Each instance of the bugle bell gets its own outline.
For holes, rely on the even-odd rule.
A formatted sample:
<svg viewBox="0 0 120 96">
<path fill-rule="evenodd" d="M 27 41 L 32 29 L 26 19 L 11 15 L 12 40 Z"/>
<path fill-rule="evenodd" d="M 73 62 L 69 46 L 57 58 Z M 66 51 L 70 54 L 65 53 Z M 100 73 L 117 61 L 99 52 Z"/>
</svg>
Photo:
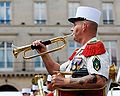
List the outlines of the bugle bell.
<svg viewBox="0 0 120 96">
<path fill-rule="evenodd" d="M 64 43 L 64 44 L 58 47 L 48 51 L 41 53 L 37 55 L 34 55 L 27 57 L 26 54 L 27 51 L 37 49 L 37 46 L 29 45 L 19 47 L 15 47 L 13 44 L 14 49 L 13 47 L 13 53 L 15 57 L 16 59 L 18 55 L 18 54 L 22 52 L 23 51 L 24 51 L 23 58 L 25 59 L 29 59 L 33 58 L 44 55 L 45 54 L 49 53 L 62 49 L 64 46 L 65 48 L 66 42 L 65 38 L 66 39 L 68 37 L 73 35 L 73 32 L 72 34 L 64 36 L 62 36 L 50 39 L 50 40 L 43 41 L 42 43 L 45 45 L 47 45 L 61 41 Z"/>
<path fill-rule="evenodd" d="M 45 77 L 44 75 L 35 75 L 33 79 L 32 80 L 32 84 L 37 85 L 38 85 L 39 90 L 35 96 L 45 96 L 43 89 L 43 87 L 44 83 L 43 85 Z"/>
</svg>

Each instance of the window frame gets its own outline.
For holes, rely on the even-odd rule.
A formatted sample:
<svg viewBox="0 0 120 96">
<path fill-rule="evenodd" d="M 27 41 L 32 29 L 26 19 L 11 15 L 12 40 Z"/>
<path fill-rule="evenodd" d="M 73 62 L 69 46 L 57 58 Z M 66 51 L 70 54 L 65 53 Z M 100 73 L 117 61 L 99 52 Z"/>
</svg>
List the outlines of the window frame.
<svg viewBox="0 0 120 96">
<path fill-rule="evenodd" d="M 110 57 L 110 61 L 112 65 L 112 62 L 113 64 L 114 62 L 116 66 L 119 62 L 117 60 L 117 40 L 103 40 L 104 44 L 106 48 L 107 49 L 109 50 L 107 50 Z M 112 51 L 113 47 L 113 43 L 112 45 L 113 42 L 115 44 L 116 42 L 116 48 L 114 45 L 115 51 L 114 55 L 115 54 L 115 62 L 114 61 L 114 59 L 111 58 L 114 57 L 112 54 L 113 50 Z M 105 42 L 109 43 L 107 44 L 108 46 L 105 45 Z"/>
<path fill-rule="evenodd" d="M 77 9 L 80 6 L 80 2 L 73 2 L 71 1 L 71 2 L 68 2 L 68 18 L 74 17 L 76 13 Z M 71 13 L 71 9 L 70 6 L 72 6 L 72 13 Z M 75 6 L 74 4 L 79 4 Z M 73 6 L 74 6 L 74 9 L 73 9 Z M 72 14 L 71 16 L 70 14 Z M 72 4 L 70 5 L 70 4 Z M 73 5 L 72 5 L 73 4 Z M 74 11 L 73 11 L 74 10 Z"/>
<path fill-rule="evenodd" d="M 0 3 L 3 3 L 3 19 L 1 18 L 1 20 L 0 20 L 0 26 L 1 24 L 11 24 L 11 21 L 12 21 L 12 12 L 11 9 L 12 7 L 11 6 L 12 6 L 12 4 L 11 1 L 0 1 Z M 9 19 L 7 19 L 7 14 L 9 15 Z M 9 3 L 9 6 L 7 6 L 7 3 Z M 2 9 L 2 7 L 0 7 L 0 9 Z M 7 11 L 9 11 L 9 14 L 8 13 Z M 2 17 L 1 15 L 0 17 Z M 7 10 L 8 9 L 8 10 Z"/>
<path fill-rule="evenodd" d="M 3 50 L 3 55 L 5 56 L 3 58 L 4 60 L 2 61 L 4 63 L 4 67 L 3 68 L 0 67 L 0 71 L 13 71 L 13 67 L 14 67 L 13 61 L 14 62 L 14 59 L 12 54 L 12 46 L 11 47 L 7 47 L 7 44 L 10 43 L 12 44 L 12 42 L 7 42 L 7 41 L 0 41 L 1 43 L 3 43 L 3 47 L 0 47 L 0 50 L 2 52 L 1 50 Z M 8 55 L 10 55 L 8 53 L 9 50 L 11 50 L 11 56 L 10 57 L 12 57 L 10 58 L 11 59 L 12 67 L 8 67 L 8 62 L 9 60 L 8 60 Z M 12 58 L 12 59 L 11 58 Z M 1 60 L 2 60 L 2 59 Z"/>
<path fill-rule="evenodd" d="M 34 16 L 33 17 L 34 17 L 34 24 L 37 24 L 38 25 L 38 24 L 47 24 L 47 5 L 45 1 L 36 1 L 34 2 Z M 41 10 L 41 7 L 35 7 L 38 6 L 38 5 L 35 4 L 42 4 L 42 8 L 44 6 L 44 12 L 42 11 L 41 12 L 36 12 L 36 11 L 40 11 Z M 40 13 L 42 12 L 42 13 L 44 13 L 44 15 L 41 15 L 41 17 L 38 16 L 38 13 L 39 13 L 40 16 Z M 36 19 L 36 18 L 39 18 L 39 19 Z M 41 17 L 43 17 L 41 18 Z M 44 5 L 43 5 L 44 4 Z M 37 13 L 37 14 L 36 14 Z M 44 17 L 44 18 L 43 18 Z"/>
<path fill-rule="evenodd" d="M 37 71 L 43 69 L 45 69 L 45 65 L 41 57 L 39 56 L 35 58 L 33 58 L 34 68 L 34 70 Z M 37 68 L 35 63 L 37 59 L 37 63 L 40 63 L 40 66 L 38 67 Z M 36 56 L 38 54 L 39 55 L 36 50 L 33 50 L 33 52 Z M 46 46 L 47 48 L 48 50 L 48 46 Z"/>
<path fill-rule="evenodd" d="M 114 3 L 112 2 L 104 2 L 102 3 L 103 17 L 103 24 L 114 24 Z M 105 9 L 106 8 L 108 9 Z M 111 9 L 111 12 L 110 11 Z M 105 14 L 104 15 L 104 13 L 105 13 Z M 111 14 L 111 17 L 110 15 Z M 107 18 L 104 18 L 105 17 Z"/>
</svg>

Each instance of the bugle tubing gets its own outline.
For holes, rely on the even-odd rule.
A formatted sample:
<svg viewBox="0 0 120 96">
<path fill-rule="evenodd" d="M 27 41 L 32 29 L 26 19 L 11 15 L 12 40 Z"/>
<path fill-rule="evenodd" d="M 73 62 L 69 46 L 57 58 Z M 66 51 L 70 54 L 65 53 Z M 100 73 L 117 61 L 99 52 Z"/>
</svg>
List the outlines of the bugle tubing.
<svg viewBox="0 0 120 96">
<path fill-rule="evenodd" d="M 18 54 L 24 51 L 23 58 L 26 59 L 31 59 L 36 57 L 41 56 L 45 54 L 46 54 L 62 49 L 64 46 L 65 48 L 66 42 L 65 38 L 66 39 L 68 37 L 73 35 L 73 32 L 72 34 L 64 36 L 62 36 L 50 39 L 50 40 L 45 41 L 41 42 L 45 45 L 47 45 L 61 41 L 64 43 L 64 44 L 58 47 L 48 51 L 38 54 L 39 55 L 34 55 L 27 57 L 26 54 L 27 51 L 37 49 L 37 46 L 29 45 L 24 46 L 20 47 L 14 47 L 13 49 L 13 53 L 16 59 L 18 55 Z M 13 46 L 14 46 L 14 45 L 13 44 Z"/>
</svg>

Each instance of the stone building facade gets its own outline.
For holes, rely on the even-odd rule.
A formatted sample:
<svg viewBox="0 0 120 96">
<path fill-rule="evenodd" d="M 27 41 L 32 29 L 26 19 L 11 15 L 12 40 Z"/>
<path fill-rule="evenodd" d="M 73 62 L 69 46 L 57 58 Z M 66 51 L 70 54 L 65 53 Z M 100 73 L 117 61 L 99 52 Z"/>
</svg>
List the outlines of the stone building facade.
<svg viewBox="0 0 120 96">
<path fill-rule="evenodd" d="M 18 54 L 18 57 L 16 58 L 13 56 L 12 51 L 13 50 L 11 44 L 13 44 L 16 46 L 22 46 L 29 45 L 33 42 L 32 41 L 40 39 L 41 40 L 46 40 L 60 36 L 63 36 L 71 33 L 70 29 L 72 26 L 67 20 L 70 16 L 74 15 L 75 11 L 74 9 L 76 9 L 78 5 L 79 6 L 89 6 L 94 7 L 102 11 L 102 15 L 100 23 L 98 30 L 98 38 L 104 41 L 108 50 L 110 54 L 111 62 L 116 64 L 118 68 L 119 67 L 120 55 L 120 45 L 120 14 L 120 10 L 118 10 L 120 6 L 120 0 L 0 0 L 0 91 L 6 91 L 4 90 L 14 91 L 18 91 L 22 89 L 24 87 L 31 87 L 31 81 L 35 74 L 48 74 L 41 59 L 39 58 L 40 57 L 29 60 L 24 60 L 22 57 L 23 53 Z M 67 39 L 67 43 L 65 48 L 56 52 L 52 53 L 51 54 L 56 61 L 60 63 L 62 63 L 67 60 L 73 50 L 77 45 L 78 44 L 71 42 L 73 41 L 71 37 Z M 48 48 L 48 49 L 52 49 L 59 45 L 58 43 L 54 44 L 51 44 Z M 36 54 L 36 52 L 32 51 L 27 55 Z"/>
</svg>

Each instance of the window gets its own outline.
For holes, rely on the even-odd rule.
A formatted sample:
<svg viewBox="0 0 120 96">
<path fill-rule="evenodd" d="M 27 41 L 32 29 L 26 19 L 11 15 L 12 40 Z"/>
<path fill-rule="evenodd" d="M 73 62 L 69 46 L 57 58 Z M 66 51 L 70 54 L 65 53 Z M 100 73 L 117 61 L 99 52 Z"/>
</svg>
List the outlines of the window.
<svg viewBox="0 0 120 96">
<path fill-rule="evenodd" d="M 43 62 L 41 57 L 37 57 L 33 59 L 34 61 L 34 66 L 35 70 L 39 69 L 38 70 L 41 68 L 45 68 L 45 66 Z M 34 51 L 35 54 L 38 54 L 36 53 L 38 52 Z"/>
<path fill-rule="evenodd" d="M 68 5 L 68 17 L 70 18 L 71 17 L 75 17 L 76 11 L 77 9 L 80 5 L 80 3 L 74 2 L 69 2 Z"/>
<path fill-rule="evenodd" d="M 113 16 L 113 3 L 103 3 L 103 24 L 113 24 L 114 23 Z"/>
<path fill-rule="evenodd" d="M 8 1 L 4 2 L 0 2 L 0 24 L 10 24 L 11 18 L 11 8 L 10 7 L 11 3 Z"/>
<path fill-rule="evenodd" d="M 9 70 L 10 69 L 11 70 L 13 68 L 13 55 L 12 55 L 12 47 L 11 47 L 12 43 L 11 42 L 0 42 L 0 70 L 2 70 L 2 71 L 6 69 L 6 70 Z M 3 70 L 2 69 L 3 69 Z"/>
<path fill-rule="evenodd" d="M 69 41 L 68 46 L 68 57 L 70 57 L 76 48 L 80 48 L 81 46 L 81 45 L 73 41 Z"/>
<path fill-rule="evenodd" d="M 35 2 L 34 5 L 34 23 L 37 24 L 46 24 L 47 16 L 47 14 L 46 9 L 47 11 L 46 7 L 46 3 L 44 2 Z"/>
<path fill-rule="evenodd" d="M 117 47 L 117 41 L 104 41 L 105 46 L 110 56 L 110 60 L 112 64 L 113 63 L 117 64 L 118 63 L 117 60 L 117 54 L 116 56 L 117 51 L 116 53 Z"/>
</svg>

